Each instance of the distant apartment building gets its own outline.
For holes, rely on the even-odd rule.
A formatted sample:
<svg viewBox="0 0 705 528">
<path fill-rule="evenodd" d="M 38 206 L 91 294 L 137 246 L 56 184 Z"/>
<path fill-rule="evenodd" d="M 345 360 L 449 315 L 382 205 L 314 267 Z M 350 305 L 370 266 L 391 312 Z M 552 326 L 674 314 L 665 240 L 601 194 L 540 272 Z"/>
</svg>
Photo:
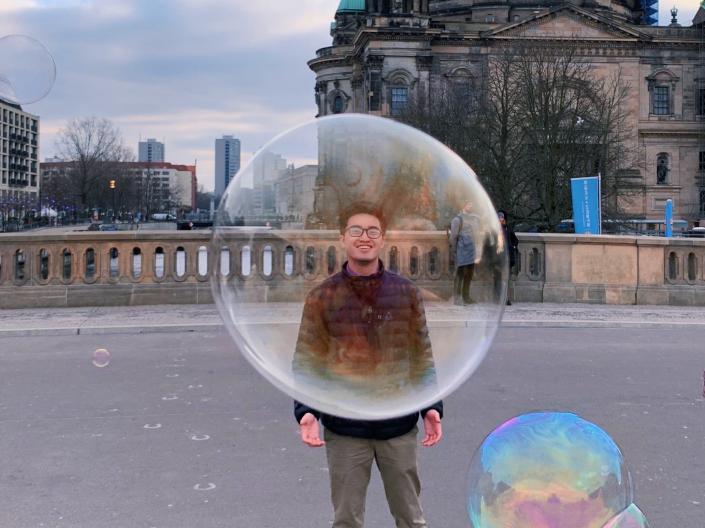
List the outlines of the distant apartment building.
<svg viewBox="0 0 705 528">
<path fill-rule="evenodd" d="M 165 160 L 165 148 L 164 143 L 160 142 L 153 138 L 151 138 L 144 141 L 140 141 L 138 147 L 138 162 L 156 162 L 163 163 Z"/>
<path fill-rule="evenodd" d="M 117 183 L 121 187 L 126 183 L 130 184 L 131 194 L 124 199 L 130 203 L 124 204 L 126 210 L 145 213 L 191 211 L 196 205 L 197 177 L 195 165 L 181 165 L 169 163 L 129 162 L 121 162 L 109 164 L 110 174 L 128 178 L 126 182 L 120 179 Z M 71 192 L 71 176 L 75 166 L 72 162 L 56 161 L 41 163 L 41 177 L 45 190 L 61 188 L 65 195 Z M 111 177 L 97 175 L 98 178 L 108 179 Z"/>
<path fill-rule="evenodd" d="M 19 216 L 30 207 L 34 206 L 37 201 L 40 187 L 39 170 L 39 117 L 23 111 L 20 105 L 10 103 L 0 99 L 0 120 L 1 124 L 0 139 L 1 144 L 0 159 L 0 203 L 3 207 L 4 214 L 8 216 Z"/>
<path fill-rule="evenodd" d="M 266 217 L 277 215 L 276 207 L 275 184 L 287 172 L 287 160 L 278 154 L 270 152 L 260 153 L 253 161 L 252 180 L 252 190 L 251 213 L 256 216 Z"/>
<path fill-rule="evenodd" d="M 241 159 L 241 147 L 240 140 L 230 135 L 225 135 L 221 138 L 215 140 L 215 195 L 218 197 L 222 196 L 231 180 L 240 169 Z"/>
<path fill-rule="evenodd" d="M 279 178 L 274 184 L 274 190 L 277 216 L 289 222 L 303 224 L 308 216 L 314 211 L 314 190 L 318 173 L 318 165 L 304 165 L 296 168 L 292 163 L 285 171 L 281 172 Z"/>
</svg>

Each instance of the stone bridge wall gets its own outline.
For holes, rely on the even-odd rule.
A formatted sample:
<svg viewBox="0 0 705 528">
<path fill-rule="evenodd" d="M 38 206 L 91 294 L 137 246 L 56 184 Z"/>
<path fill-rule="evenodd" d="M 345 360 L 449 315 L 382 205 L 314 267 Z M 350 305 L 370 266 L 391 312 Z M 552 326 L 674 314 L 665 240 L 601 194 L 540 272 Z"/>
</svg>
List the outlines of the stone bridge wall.
<svg viewBox="0 0 705 528">
<path fill-rule="evenodd" d="M 340 267 L 343 257 L 336 231 L 294 233 L 273 230 L 251 240 L 247 233 L 228 234 L 227 249 L 211 250 L 209 231 L 190 231 L 78 232 L 66 234 L 7 234 L 0 236 L 0 308 L 209 303 L 213 301 L 208 278 L 217 258 L 224 276 L 253 280 L 254 291 L 274 300 L 297 300 L 313 285 Z M 547 234 L 520 234 L 519 260 L 509 289 L 514 301 L 645 304 L 705 305 L 705 240 L 624 236 L 586 236 Z M 441 296 L 448 296 L 451 274 L 445 232 L 389 232 L 382 258 L 387 266 L 412 279 L 421 287 Z"/>
</svg>

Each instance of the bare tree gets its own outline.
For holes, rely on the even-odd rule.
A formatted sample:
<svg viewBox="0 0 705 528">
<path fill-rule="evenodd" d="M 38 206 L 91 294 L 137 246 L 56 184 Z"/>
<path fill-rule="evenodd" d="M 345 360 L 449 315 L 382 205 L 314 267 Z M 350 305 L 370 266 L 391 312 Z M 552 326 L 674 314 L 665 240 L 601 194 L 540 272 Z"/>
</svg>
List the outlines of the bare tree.
<svg viewBox="0 0 705 528">
<path fill-rule="evenodd" d="M 458 153 L 475 171 L 496 205 L 509 210 L 516 219 L 551 227 L 571 215 L 570 178 L 602 174 L 606 214 L 618 217 L 622 195 L 639 190 L 635 182 L 636 155 L 630 149 L 625 123 L 627 87 L 618 71 L 610 77 L 598 77 L 587 62 L 582 62 L 571 47 L 519 46 L 514 44 L 488 56 L 481 76 L 470 96 L 452 86 L 443 86 L 424 103 L 423 96 L 412 103 L 401 119 L 433 135 Z"/>
<path fill-rule="evenodd" d="M 123 146 L 121 133 L 109 120 L 102 118 L 90 117 L 81 119 L 75 119 L 67 123 L 66 127 L 59 132 L 56 144 L 58 155 L 71 163 L 70 177 L 67 182 L 79 208 L 85 209 L 110 200 L 108 181 L 108 176 L 115 168 L 114 163 L 130 159 L 129 151 Z"/>
</svg>

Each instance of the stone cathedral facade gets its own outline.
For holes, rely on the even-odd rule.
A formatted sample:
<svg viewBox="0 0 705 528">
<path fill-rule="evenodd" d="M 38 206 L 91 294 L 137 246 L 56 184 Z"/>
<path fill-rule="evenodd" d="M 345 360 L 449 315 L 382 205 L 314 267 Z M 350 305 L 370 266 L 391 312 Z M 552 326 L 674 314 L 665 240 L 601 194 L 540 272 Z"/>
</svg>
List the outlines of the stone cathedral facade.
<svg viewBox="0 0 705 528">
<path fill-rule="evenodd" d="M 662 219 L 667 198 L 673 199 L 675 216 L 705 226 L 705 10 L 701 7 L 693 21 L 679 25 L 676 14 L 669 26 L 651 26 L 640 23 L 646 18 L 637 0 L 576 0 L 569 2 L 546 0 L 531 2 L 522 0 L 341 0 L 331 26 L 332 46 L 320 49 L 307 65 L 316 73 L 315 96 L 319 116 L 350 111 L 390 117 L 400 114 L 413 96 L 433 97 L 447 83 L 466 84 L 470 90 L 480 85 L 486 57 L 522 40 L 549 46 L 573 46 L 579 59 L 588 61 L 596 73 L 607 75 L 619 69 L 630 90 L 627 102 L 629 139 L 638 155 L 638 172 L 634 178 L 639 191 L 623 204 L 624 211 L 635 218 Z"/>
</svg>

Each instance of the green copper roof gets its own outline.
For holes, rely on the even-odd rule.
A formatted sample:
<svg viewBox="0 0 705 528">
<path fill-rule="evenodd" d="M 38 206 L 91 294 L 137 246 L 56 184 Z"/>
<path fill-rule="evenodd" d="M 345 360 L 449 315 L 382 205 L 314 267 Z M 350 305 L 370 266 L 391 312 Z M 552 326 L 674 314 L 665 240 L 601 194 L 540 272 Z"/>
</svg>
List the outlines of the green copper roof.
<svg viewBox="0 0 705 528">
<path fill-rule="evenodd" d="M 365 11 L 365 0 L 341 0 L 336 13 L 345 12 Z"/>
</svg>

